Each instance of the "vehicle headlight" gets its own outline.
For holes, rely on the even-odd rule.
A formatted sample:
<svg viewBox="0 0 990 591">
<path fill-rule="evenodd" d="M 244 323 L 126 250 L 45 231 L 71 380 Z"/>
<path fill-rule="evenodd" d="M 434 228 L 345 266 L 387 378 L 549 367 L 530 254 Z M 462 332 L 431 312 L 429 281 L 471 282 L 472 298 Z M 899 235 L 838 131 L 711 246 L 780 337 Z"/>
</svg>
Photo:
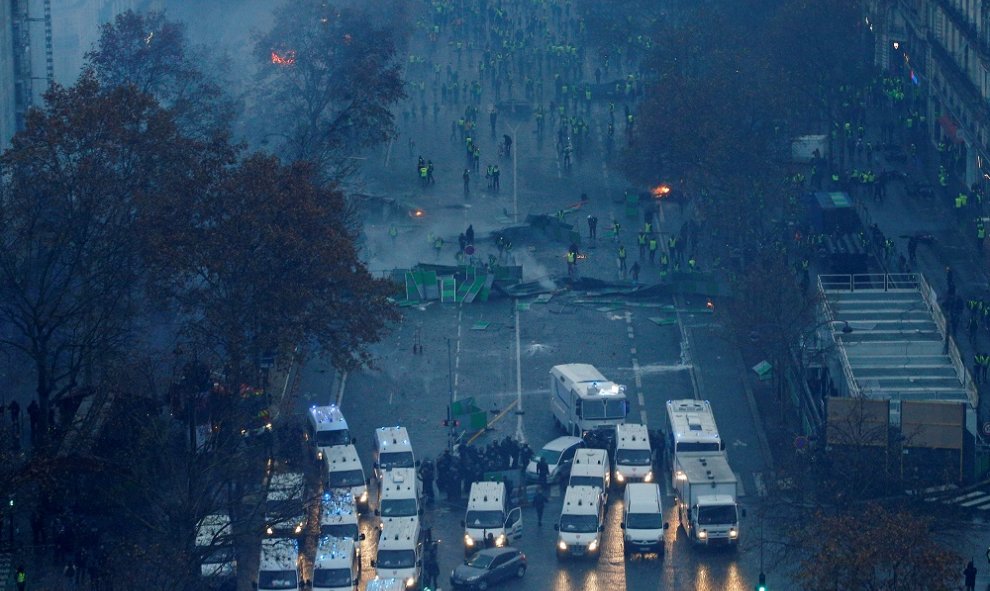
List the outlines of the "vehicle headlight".
<svg viewBox="0 0 990 591">
<path fill-rule="evenodd" d="M 295 533 L 297 534 L 301 533 L 302 529 L 302 524 L 297 524 L 295 528 Z"/>
<path fill-rule="evenodd" d="M 696 536 L 700 539 L 706 539 L 707 537 L 707 532 L 704 530 L 700 530 Z"/>
<path fill-rule="evenodd" d="M 359 498 L 360 502 L 364 503 L 368 501 L 368 493 L 366 489 L 361 495 Z"/>
<path fill-rule="evenodd" d="M 415 587 L 416 580 L 414 577 L 410 577 L 406 579 L 405 584 L 407 588 L 411 588 Z"/>
<path fill-rule="evenodd" d="M 562 540 L 561 539 L 558 543 L 558 549 L 562 551 L 566 551 L 568 548 L 567 544 Z"/>
<path fill-rule="evenodd" d="M 266 531 L 267 535 L 273 535 L 273 530 L 272 526 L 266 526 Z"/>
<path fill-rule="evenodd" d="M 590 542 L 588 546 L 588 550 L 593 552 L 594 551 L 598 548 L 598 539 L 595 539 Z"/>
<path fill-rule="evenodd" d="M 737 538 L 738 536 L 738 531 L 735 529 L 730 529 L 729 532 L 729 537 L 733 539 Z"/>
<path fill-rule="evenodd" d="M 317 452 L 317 459 L 321 462 L 324 458 L 323 452 L 322 451 L 318 451 L 320 452 Z"/>
<path fill-rule="evenodd" d="M 496 540 L 496 546 L 499 547 L 503 547 L 505 544 L 507 540 L 505 535 L 504 534 L 500 534 L 498 538 Z"/>
<path fill-rule="evenodd" d="M 616 480 L 621 483 L 622 482 L 624 482 L 625 478 L 623 474 L 621 472 L 617 472 L 616 475 Z"/>
<path fill-rule="evenodd" d="M 464 538 L 464 542 L 466 546 L 471 547 L 473 547 L 475 543 L 473 539 L 470 535 L 466 534 L 465 534 Z"/>
<path fill-rule="evenodd" d="M 686 475 L 683 471 L 679 471 L 675 474 L 676 480 L 681 481 L 686 481 L 687 479 Z"/>
<path fill-rule="evenodd" d="M 653 478 L 653 471 L 648 471 L 644 478 L 644 482 L 648 482 L 646 483 L 652 482 Z"/>
</svg>

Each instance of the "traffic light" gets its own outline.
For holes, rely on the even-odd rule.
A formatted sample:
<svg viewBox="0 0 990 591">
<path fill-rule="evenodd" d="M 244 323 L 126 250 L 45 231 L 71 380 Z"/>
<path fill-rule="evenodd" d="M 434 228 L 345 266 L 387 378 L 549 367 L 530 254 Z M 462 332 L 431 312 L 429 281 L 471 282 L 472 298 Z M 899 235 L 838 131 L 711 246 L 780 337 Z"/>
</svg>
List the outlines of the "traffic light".
<svg viewBox="0 0 990 591">
<path fill-rule="evenodd" d="M 459 427 L 460 423 L 461 422 L 457 419 L 450 420 L 445 418 L 442 422 L 442 426 L 447 427 Z"/>
<path fill-rule="evenodd" d="M 762 571 L 759 575 L 758 582 L 755 588 L 758 591 L 767 591 L 766 579 L 765 575 Z"/>
</svg>

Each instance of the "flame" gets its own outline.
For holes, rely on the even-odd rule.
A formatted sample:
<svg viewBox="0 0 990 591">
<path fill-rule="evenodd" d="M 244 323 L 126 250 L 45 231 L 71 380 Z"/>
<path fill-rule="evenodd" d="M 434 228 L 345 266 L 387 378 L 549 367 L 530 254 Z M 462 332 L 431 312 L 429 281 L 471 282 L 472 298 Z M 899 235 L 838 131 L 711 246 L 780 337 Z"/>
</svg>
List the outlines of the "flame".
<svg viewBox="0 0 990 591">
<path fill-rule="evenodd" d="M 293 65 L 296 60 L 296 54 L 295 50 L 287 50 L 280 54 L 272 49 L 271 54 L 271 63 L 279 65 Z"/>
<path fill-rule="evenodd" d="M 714 310 L 714 305 L 713 301 L 709 298 L 708 300 L 707 298 L 706 307 L 710 310 Z"/>
<path fill-rule="evenodd" d="M 652 195 L 656 198 L 663 198 L 669 195 L 671 189 L 669 185 L 665 184 L 661 184 L 651 190 Z"/>
<path fill-rule="evenodd" d="M 419 208 L 414 208 L 416 209 L 412 209 L 409 213 L 410 217 L 417 218 L 421 218 L 425 216 L 425 211 Z"/>
</svg>

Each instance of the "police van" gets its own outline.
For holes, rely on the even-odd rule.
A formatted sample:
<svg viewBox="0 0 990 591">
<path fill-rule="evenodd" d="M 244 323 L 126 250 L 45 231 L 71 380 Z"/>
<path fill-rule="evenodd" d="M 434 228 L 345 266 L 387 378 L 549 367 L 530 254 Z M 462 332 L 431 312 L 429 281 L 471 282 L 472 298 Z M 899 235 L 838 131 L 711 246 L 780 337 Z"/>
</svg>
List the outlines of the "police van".
<svg viewBox="0 0 990 591">
<path fill-rule="evenodd" d="M 394 521 L 419 523 L 420 510 L 419 502 L 422 483 L 418 480 L 415 468 L 394 468 L 384 473 L 380 488 L 379 502 L 375 514 L 381 518 L 380 527 Z"/>
<path fill-rule="evenodd" d="M 725 448 L 724 443 L 719 434 L 710 402 L 691 399 L 683 400 L 668 400 L 666 404 L 668 419 L 668 434 L 669 440 L 666 450 L 668 458 L 673 465 L 673 456 L 676 454 L 702 452 L 700 453 L 724 452 Z"/>
<path fill-rule="evenodd" d="M 378 542 L 376 558 L 371 562 L 371 566 L 376 569 L 376 576 L 382 578 L 394 578 L 402 580 L 405 584 L 406 589 L 417 589 L 420 582 L 423 558 L 423 546 L 420 540 L 420 529 L 418 521 L 413 522 L 405 521 L 386 522 Z"/>
<path fill-rule="evenodd" d="M 657 483 L 629 483 L 624 491 L 623 516 L 620 527 L 624 530 L 623 539 L 625 556 L 635 553 L 652 553 L 663 554 L 665 545 L 664 534 L 669 525 L 663 521 L 662 493 Z"/>
<path fill-rule="evenodd" d="M 200 558 L 201 575 L 211 581 L 236 577 L 236 562 L 232 540 L 231 519 L 227 513 L 218 513 L 205 516 L 198 524 L 196 535 L 196 544 L 197 554 Z"/>
<path fill-rule="evenodd" d="M 381 482 L 383 473 L 394 468 L 414 468 L 416 464 L 409 434 L 405 427 L 396 426 L 394 427 L 380 427 L 375 430 L 373 445 L 374 477 Z"/>
<path fill-rule="evenodd" d="M 611 468 L 608 453 L 605 449 L 593 449 L 585 448 L 576 450 L 573 460 L 568 485 L 573 486 L 590 486 L 597 487 L 601 492 L 604 502 L 607 502 L 609 488 L 611 481 Z"/>
<path fill-rule="evenodd" d="M 320 510 L 320 537 L 348 538 L 356 542 L 364 539 L 364 534 L 360 532 L 357 506 L 352 494 L 345 490 L 330 490 L 322 495 Z"/>
<path fill-rule="evenodd" d="M 299 588 L 302 580 L 301 571 L 301 562 L 296 540 L 281 538 L 267 538 L 262 540 L 258 577 L 256 584 L 257 591 L 282 591 Z"/>
<path fill-rule="evenodd" d="M 597 430 L 607 431 L 624 422 L 629 409 L 624 387 L 609 380 L 593 366 L 588 364 L 566 364 L 554 366 L 550 371 L 550 391 L 551 409 L 556 423 L 569 435 L 583 437 L 588 433 Z"/>
<path fill-rule="evenodd" d="M 637 424 L 625 424 L 616 426 L 615 463 L 615 480 L 621 487 L 630 482 L 654 482 L 653 465 L 653 458 L 648 429 L 645 425 Z"/>
<path fill-rule="evenodd" d="M 269 480 L 265 506 L 265 532 L 268 536 L 285 537 L 295 537 L 300 535 L 304 532 L 307 522 L 305 504 L 303 499 L 304 489 L 304 475 L 300 473 L 274 473 Z"/>
<path fill-rule="evenodd" d="M 369 501 L 368 481 L 365 477 L 362 464 L 354 444 L 321 448 L 323 460 L 324 486 L 326 490 L 335 489 L 347 490 L 352 494 L 360 510 L 367 510 Z"/>
<path fill-rule="evenodd" d="M 474 482 L 471 487 L 465 517 L 461 524 L 465 528 L 464 541 L 465 556 L 469 556 L 475 551 L 486 547 L 486 538 L 490 534 L 496 547 L 502 547 L 521 537 L 523 524 L 521 508 L 509 508 L 509 496 L 504 482 Z"/>
<path fill-rule="evenodd" d="M 558 533 L 557 544 L 557 558 L 595 556 L 600 552 L 604 525 L 605 506 L 599 488 L 581 485 L 583 486 L 569 486 L 566 490 L 560 517 L 554 528 Z"/>
<path fill-rule="evenodd" d="M 335 405 L 329 406 L 311 406 L 307 413 L 308 423 L 306 437 L 316 450 L 316 456 L 318 461 L 322 460 L 325 452 L 323 448 L 353 444 L 349 431 L 347 423 L 339 408 Z"/>
<path fill-rule="evenodd" d="M 325 536 L 320 538 L 315 554 L 313 564 L 313 574 L 310 588 L 314 591 L 356 591 L 360 580 L 361 566 L 357 545 L 353 539 Z"/>
</svg>

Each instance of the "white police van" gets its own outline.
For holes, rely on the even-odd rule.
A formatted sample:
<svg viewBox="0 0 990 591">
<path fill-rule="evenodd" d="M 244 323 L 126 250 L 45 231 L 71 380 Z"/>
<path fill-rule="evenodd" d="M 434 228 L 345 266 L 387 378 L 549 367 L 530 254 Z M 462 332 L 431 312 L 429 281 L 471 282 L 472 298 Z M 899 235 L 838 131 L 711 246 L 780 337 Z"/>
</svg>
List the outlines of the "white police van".
<svg viewBox="0 0 990 591">
<path fill-rule="evenodd" d="M 625 557 L 635 553 L 652 553 L 663 554 L 665 545 L 664 534 L 669 525 L 663 521 L 662 493 L 657 483 L 631 483 L 626 486 L 624 494 L 623 515 L 621 527 L 624 531 L 623 537 Z"/>
<path fill-rule="evenodd" d="M 412 468 L 416 467 L 415 457 L 408 432 L 405 427 L 396 426 L 394 427 L 380 427 L 375 430 L 373 445 L 373 463 L 374 477 L 381 482 L 383 473 L 395 468 Z"/>
<path fill-rule="evenodd" d="M 644 482 L 648 483 L 654 481 L 653 465 L 653 457 L 648 430 L 645 425 L 630 423 L 616 426 L 615 463 L 615 481 L 621 486 L 629 482 Z"/>
<path fill-rule="evenodd" d="M 268 536 L 285 537 L 296 537 L 302 535 L 305 530 L 307 522 L 306 508 L 303 500 L 304 488 L 304 477 L 302 473 L 291 472 L 289 473 L 276 473 L 271 476 L 268 486 L 265 507 L 265 532 Z"/>
<path fill-rule="evenodd" d="M 196 535 L 196 548 L 200 561 L 201 575 L 208 580 L 218 580 L 236 577 L 237 567 L 232 540 L 231 519 L 227 513 L 205 515 L 198 525 Z"/>
<path fill-rule="evenodd" d="M 338 538 L 326 536 L 320 538 L 316 551 L 313 564 L 313 574 L 310 587 L 313 591 L 356 591 L 360 580 L 361 564 L 356 542 L 349 538 Z"/>
<path fill-rule="evenodd" d="M 420 529 L 419 522 L 400 521 L 386 523 L 379 539 L 376 557 L 371 564 L 376 570 L 376 576 L 384 579 L 393 578 L 403 580 L 406 589 L 416 589 L 420 585 L 423 560 L 423 546 L 420 540 Z"/>
<path fill-rule="evenodd" d="M 509 509 L 509 496 L 504 482 L 493 482 L 486 481 L 472 483 L 466 513 L 461 525 L 465 528 L 464 539 L 464 548 L 466 557 L 486 547 L 486 537 L 490 534 L 496 547 L 506 546 L 510 541 L 519 539 L 522 534 L 522 513 L 519 507 Z"/>
<path fill-rule="evenodd" d="M 419 502 L 422 483 L 418 480 L 415 468 L 394 468 L 384 473 L 381 483 L 379 502 L 375 514 L 381 518 L 380 527 L 384 527 L 389 522 L 398 521 L 419 523 L 420 509 Z"/>
<path fill-rule="evenodd" d="M 576 450 L 571 467 L 568 486 L 590 486 L 599 488 L 603 497 L 603 502 L 607 503 L 611 477 L 611 469 L 608 452 L 603 449 L 584 448 Z"/>
<path fill-rule="evenodd" d="M 321 448 L 324 468 L 324 486 L 326 490 L 337 489 L 346 490 L 352 494 L 360 510 L 367 510 L 369 502 L 368 484 L 357 450 L 353 444 Z"/>
<path fill-rule="evenodd" d="M 338 407 L 334 404 L 327 406 L 312 406 L 308 409 L 307 416 L 308 422 L 306 436 L 311 445 L 315 448 L 318 461 L 323 459 L 323 448 L 353 444 L 346 420 Z"/>
<path fill-rule="evenodd" d="M 261 543 L 261 549 L 258 578 L 255 586 L 258 591 L 282 591 L 298 589 L 302 580 L 301 571 L 301 564 L 297 540 L 282 538 L 264 538 Z"/>
<path fill-rule="evenodd" d="M 577 557 L 594 556 L 599 554 L 601 547 L 605 508 L 600 489 L 589 486 L 569 486 L 566 490 L 562 510 L 558 523 L 553 526 L 558 533 L 557 548 L 557 558 L 562 559 L 569 556 Z"/>
<path fill-rule="evenodd" d="M 347 538 L 357 542 L 364 539 L 364 534 L 360 533 L 357 507 L 352 494 L 345 490 L 330 490 L 322 495 L 320 510 L 320 537 L 326 537 Z"/>
</svg>

